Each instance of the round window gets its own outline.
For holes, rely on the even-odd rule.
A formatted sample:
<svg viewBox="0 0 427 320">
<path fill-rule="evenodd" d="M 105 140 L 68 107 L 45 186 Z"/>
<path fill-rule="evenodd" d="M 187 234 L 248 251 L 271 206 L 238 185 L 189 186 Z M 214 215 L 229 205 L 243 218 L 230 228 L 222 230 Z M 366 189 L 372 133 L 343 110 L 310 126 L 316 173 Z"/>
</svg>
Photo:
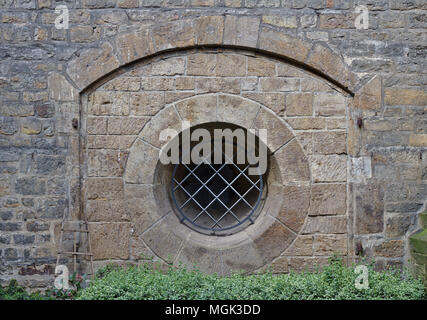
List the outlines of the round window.
<svg viewBox="0 0 427 320">
<path fill-rule="evenodd" d="M 213 126 L 197 126 L 206 129 L 211 139 L 207 141 L 192 141 L 191 146 L 191 159 L 185 163 L 182 159 L 182 155 L 185 151 L 181 150 L 180 163 L 174 165 L 170 187 L 174 208 L 182 223 L 195 230 L 204 234 L 225 235 L 237 232 L 254 222 L 259 211 L 264 187 L 263 173 L 253 174 L 249 168 L 254 167 L 247 152 L 248 148 L 247 140 L 239 139 L 234 127 L 227 126 L 228 131 L 221 131 L 232 133 L 231 139 L 227 139 L 225 134 L 218 140 L 215 130 L 224 130 L 224 124 Z M 239 128 L 244 134 L 245 139 L 247 138 L 246 130 Z M 193 150 L 198 143 L 197 152 Z M 191 128 L 192 133 L 198 128 Z M 197 161 L 193 158 L 196 153 Z M 205 148 L 199 147 L 203 143 Z"/>
</svg>

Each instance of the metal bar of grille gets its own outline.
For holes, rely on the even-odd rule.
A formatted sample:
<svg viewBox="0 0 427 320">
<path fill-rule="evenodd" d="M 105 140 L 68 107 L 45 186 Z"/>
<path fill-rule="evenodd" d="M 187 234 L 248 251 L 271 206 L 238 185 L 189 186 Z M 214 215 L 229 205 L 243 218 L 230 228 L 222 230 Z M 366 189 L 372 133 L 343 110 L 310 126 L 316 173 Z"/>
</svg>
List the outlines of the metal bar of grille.
<svg viewBox="0 0 427 320">
<path fill-rule="evenodd" d="M 263 186 L 262 175 L 255 182 L 245 173 L 251 165 L 247 165 L 242 169 L 234 163 L 235 162 L 222 151 L 225 161 L 217 170 L 207 159 L 212 156 L 212 152 L 207 156 L 191 170 L 187 164 L 181 163 L 175 166 L 171 183 L 172 198 L 176 206 L 182 217 L 181 221 L 187 221 L 191 224 L 199 228 L 214 231 L 230 229 L 242 224 L 244 221 L 248 220 L 253 223 L 251 216 L 260 203 Z M 225 184 L 222 190 L 217 194 L 207 185 L 216 177 L 220 178 Z M 240 179 L 245 179 L 249 181 L 248 189 L 241 194 L 232 185 Z M 198 197 L 204 187 L 213 198 L 207 205 L 202 205 L 198 200 L 203 199 Z M 214 218 L 208 210 L 215 201 L 217 201 L 221 211 L 225 209 L 218 219 Z M 196 178 L 196 185 L 201 184 L 195 192 L 187 190 L 184 183 L 190 177 Z M 221 172 L 228 164 L 236 169 L 234 176 L 230 182 L 226 179 L 231 179 Z M 232 190 L 237 197 L 231 204 L 225 197 L 224 201 L 220 198 L 226 190 Z M 233 211 L 238 203 L 245 203 L 249 208 L 249 212 L 242 214 L 241 210 L 238 215 Z M 247 201 L 253 198 L 246 199 L 247 195 L 255 189 L 259 192 L 255 205 L 253 205 Z M 186 207 L 191 201 L 199 207 L 199 212 L 192 209 L 191 218 L 186 214 Z M 210 175 L 208 179 L 203 175 L 203 182 L 200 174 L 206 174 L 206 171 L 197 171 L 204 163 L 213 173 L 209 172 Z M 179 182 L 175 176 L 179 167 L 187 171 L 184 176 Z M 222 222 L 228 215 L 232 216 L 236 222 L 223 226 Z M 179 205 L 175 196 L 175 192 L 179 192 L 183 191 L 184 198 L 181 204 Z M 213 225 L 207 226 L 205 222 L 197 222 L 203 215 L 209 218 L 213 223 Z"/>
</svg>

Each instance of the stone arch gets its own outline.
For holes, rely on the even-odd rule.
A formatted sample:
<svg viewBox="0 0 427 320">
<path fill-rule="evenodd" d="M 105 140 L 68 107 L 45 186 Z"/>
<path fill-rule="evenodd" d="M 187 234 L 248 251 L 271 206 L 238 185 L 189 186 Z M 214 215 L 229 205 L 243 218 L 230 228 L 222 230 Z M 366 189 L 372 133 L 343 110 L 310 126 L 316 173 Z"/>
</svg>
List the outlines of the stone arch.
<svg viewBox="0 0 427 320">
<path fill-rule="evenodd" d="M 181 20 L 157 25 L 145 26 L 138 30 L 128 33 L 118 35 L 115 39 L 101 43 L 99 47 L 85 50 L 67 64 L 66 71 L 66 77 L 78 91 L 83 92 L 100 79 L 109 75 L 121 68 L 142 59 L 161 54 L 165 52 L 194 48 L 225 47 L 245 49 L 266 54 L 287 61 L 316 74 L 352 95 L 354 94 L 359 85 L 357 76 L 348 69 L 341 56 L 337 54 L 324 43 L 311 43 L 281 31 L 262 24 L 259 17 L 249 16 L 230 16 L 207 16 L 189 20 Z"/>
</svg>

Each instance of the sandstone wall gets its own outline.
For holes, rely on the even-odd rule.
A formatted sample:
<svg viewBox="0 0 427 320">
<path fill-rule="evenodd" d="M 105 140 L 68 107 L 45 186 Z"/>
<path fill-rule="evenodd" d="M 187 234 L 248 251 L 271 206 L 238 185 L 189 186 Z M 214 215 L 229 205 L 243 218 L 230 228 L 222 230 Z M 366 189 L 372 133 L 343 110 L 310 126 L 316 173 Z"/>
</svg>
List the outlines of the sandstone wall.
<svg viewBox="0 0 427 320">
<path fill-rule="evenodd" d="M 332 0 L 296 1 L 200 0 L 156 1 L 134 0 L 113 1 L 105 0 L 59 1 L 41 0 L 1 0 L 0 9 L 0 282 L 17 277 L 22 284 L 32 287 L 43 287 L 51 283 L 58 243 L 58 228 L 64 214 L 68 220 L 80 220 L 82 207 L 97 206 L 96 197 L 81 202 L 80 180 L 85 175 L 113 180 L 124 172 L 128 149 L 141 127 L 164 106 L 200 93 L 224 93 L 241 96 L 270 109 L 291 126 L 310 163 L 311 178 L 318 176 L 319 190 L 312 189 L 310 200 L 327 209 L 310 211 L 304 226 L 310 231 L 299 235 L 293 243 L 294 253 L 275 263 L 281 273 L 292 267 L 310 266 L 333 251 L 344 253 L 351 259 L 364 255 L 375 259 L 379 268 L 407 263 L 409 256 L 408 236 L 421 227 L 417 218 L 427 198 L 426 39 L 426 5 L 424 1 L 344 1 Z M 112 236 L 125 241 L 106 247 L 104 253 L 94 244 L 97 259 L 135 260 L 129 213 L 112 203 L 112 216 L 101 216 L 109 210 L 94 210 L 91 216 L 95 243 L 110 244 Z M 55 28 L 55 5 L 66 4 L 70 10 L 70 27 L 66 30 Z M 354 7 L 364 3 L 369 9 L 369 29 L 356 31 Z M 344 157 L 348 171 L 344 179 L 327 176 L 336 161 L 341 162 Z M 329 193 L 338 197 L 338 203 L 347 202 L 329 211 L 330 204 L 323 196 Z M 87 98 L 100 102 L 101 108 L 84 108 Z M 87 126 L 74 129 L 71 123 L 74 117 Z M 192 52 L 194 46 L 211 46 L 213 52 L 207 53 L 200 48 Z M 170 54 L 175 63 L 161 62 L 163 54 Z M 228 47 L 226 52 L 213 50 L 220 45 Z M 180 52 L 158 53 L 178 47 Z M 151 54 L 161 60 L 149 64 Z M 80 153 L 87 142 L 87 158 Z M 268 56 L 257 59 L 256 50 Z M 341 191 L 342 184 L 346 185 L 345 200 Z M 326 106 L 326 114 L 315 113 Z M 246 54 L 242 47 L 255 49 Z M 106 180 L 96 190 L 103 191 Z M 112 198 L 110 193 L 96 196 Z"/>
</svg>

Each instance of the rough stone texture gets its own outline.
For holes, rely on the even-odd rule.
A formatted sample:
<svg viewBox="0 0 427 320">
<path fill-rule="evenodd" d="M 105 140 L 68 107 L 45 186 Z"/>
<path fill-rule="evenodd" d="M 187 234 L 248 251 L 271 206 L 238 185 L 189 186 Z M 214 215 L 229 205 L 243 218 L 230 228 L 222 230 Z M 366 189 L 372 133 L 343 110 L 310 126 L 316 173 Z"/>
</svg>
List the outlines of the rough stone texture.
<svg viewBox="0 0 427 320">
<path fill-rule="evenodd" d="M 366 3 L 370 11 L 369 30 L 357 30 L 354 26 L 354 3 L 339 1 L 146 1 L 122 0 L 115 3 L 108 1 L 83 1 L 76 7 L 70 6 L 70 30 L 56 30 L 54 4 L 50 1 L 5 1 L 0 18 L 0 196 L 1 215 L 0 258 L 1 282 L 14 277 L 26 285 L 46 287 L 52 283 L 51 269 L 54 265 L 59 223 L 64 213 L 67 219 L 81 219 L 80 204 L 91 214 L 92 224 L 101 226 L 93 236 L 112 246 L 111 256 L 98 251 L 100 257 L 120 259 L 137 259 L 137 251 L 150 251 L 140 238 L 125 236 L 129 217 L 122 208 L 123 190 L 129 185 L 123 182 L 123 171 L 129 162 L 125 158 L 142 130 L 155 146 L 160 127 L 169 126 L 179 129 L 179 115 L 167 116 L 162 125 L 155 128 L 148 125 L 151 118 L 161 114 L 165 106 L 202 93 L 227 93 L 254 101 L 271 110 L 285 121 L 298 147 L 288 149 L 289 155 L 277 153 L 284 162 L 291 160 L 295 166 L 281 175 L 293 187 L 311 187 L 309 218 L 293 216 L 294 223 L 308 233 L 305 242 L 312 240 L 317 253 L 309 253 L 295 240 L 295 245 L 309 255 L 286 254 L 277 250 L 273 261 L 261 261 L 272 266 L 276 272 L 311 269 L 315 263 L 323 264 L 334 247 L 345 256 L 343 238 L 348 233 L 348 254 L 351 261 L 356 241 L 361 241 L 364 255 L 377 260 L 378 267 L 408 262 L 408 237 L 419 229 L 418 214 L 425 204 L 427 171 L 425 107 L 427 103 L 425 68 L 425 42 L 423 18 L 427 6 L 421 1 L 381 1 Z M 245 264 L 249 259 L 231 250 L 224 254 L 230 264 L 223 264 L 225 273 L 236 267 L 254 268 L 262 257 L 247 249 L 246 253 L 254 258 L 254 264 Z M 150 175 L 140 172 L 141 160 L 135 160 L 133 169 L 129 166 L 129 178 L 153 183 Z M 156 169 L 154 147 L 151 153 L 135 152 L 133 157 L 143 155 L 152 176 Z M 235 121 L 250 122 L 252 110 L 234 115 Z M 173 52 L 174 48 L 184 49 L 195 45 L 201 46 L 196 50 Z M 348 195 L 338 194 L 338 189 L 347 183 Z M 306 170 L 301 164 L 306 156 L 311 166 Z M 133 210 L 149 211 L 140 202 Z M 151 58 L 145 56 L 167 50 L 171 51 Z M 73 117 L 79 120 L 77 131 L 72 125 Z M 117 234 L 126 244 L 113 242 Z M 214 49 L 221 44 L 228 46 L 228 50 Z M 257 54 L 242 48 L 259 48 Z M 335 186 L 320 193 L 321 186 Z M 344 201 L 348 202 L 349 212 L 344 212 Z M 83 184 L 80 191 L 78 181 L 82 174 Z M 80 202 L 81 190 L 86 198 Z M 260 51 L 271 55 L 264 58 Z M 308 68 L 297 68 L 302 63 Z"/>
</svg>

